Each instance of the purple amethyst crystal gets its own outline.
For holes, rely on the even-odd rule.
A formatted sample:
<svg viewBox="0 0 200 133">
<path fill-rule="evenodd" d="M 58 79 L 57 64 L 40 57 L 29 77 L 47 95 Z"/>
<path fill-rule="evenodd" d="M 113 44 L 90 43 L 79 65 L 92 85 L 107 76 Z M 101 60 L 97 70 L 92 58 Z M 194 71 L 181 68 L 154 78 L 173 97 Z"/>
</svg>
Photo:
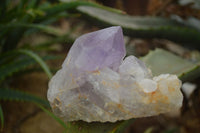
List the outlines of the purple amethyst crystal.
<svg viewBox="0 0 200 133">
<path fill-rule="evenodd" d="M 107 121 L 114 122 L 120 120 L 124 120 L 132 118 L 156 115 L 178 109 L 182 104 L 182 100 L 183 98 L 180 89 L 181 83 L 177 76 L 168 74 L 163 74 L 152 78 L 151 72 L 142 61 L 133 56 L 126 57 L 123 61 L 126 52 L 123 38 L 122 29 L 118 26 L 108 28 L 83 35 L 76 40 L 70 50 L 67 57 L 64 62 L 61 69 L 55 74 L 49 83 L 49 87 L 47 96 L 54 113 L 66 121 L 70 121 L 81 120 L 89 122 L 94 121 L 106 122 Z"/>
<path fill-rule="evenodd" d="M 87 71 L 92 71 L 99 70 L 103 68 L 108 67 L 114 70 L 116 70 L 122 62 L 124 57 L 126 53 L 124 43 L 122 31 L 121 27 L 117 26 L 116 27 L 112 27 L 94 32 L 86 34 L 80 37 L 76 40 L 71 48 L 67 58 L 65 62 L 64 61 L 63 66 L 64 68 L 67 63 L 69 60 L 69 65 L 67 66 L 73 65 L 71 66 L 75 67 L 80 70 Z"/>
</svg>

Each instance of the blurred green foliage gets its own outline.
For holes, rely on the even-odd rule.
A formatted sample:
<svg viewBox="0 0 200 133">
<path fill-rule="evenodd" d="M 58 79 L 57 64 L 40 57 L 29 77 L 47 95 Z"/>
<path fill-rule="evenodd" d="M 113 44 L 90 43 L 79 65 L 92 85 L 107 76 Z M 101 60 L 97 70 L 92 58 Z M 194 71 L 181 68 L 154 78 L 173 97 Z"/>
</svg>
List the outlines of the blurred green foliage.
<svg viewBox="0 0 200 133">
<path fill-rule="evenodd" d="M 9 83 L 7 79 L 13 76 L 18 73 L 32 67 L 34 68 L 34 64 L 39 64 L 50 79 L 52 74 L 48 66 L 46 65 L 45 60 L 51 60 L 59 58 L 54 55 L 45 54 L 45 56 L 40 56 L 37 51 L 33 51 L 34 47 L 29 44 L 23 44 L 19 45 L 21 40 L 26 36 L 39 32 L 57 38 L 61 37 L 60 30 L 48 25 L 56 21 L 60 18 L 66 17 L 68 14 L 65 12 L 61 12 L 55 15 L 49 15 L 46 10 L 47 8 L 50 13 L 53 4 L 48 1 L 36 0 L 24 0 L 18 1 L 8 0 L 0 1 L 0 61 L 0 100 L 11 100 L 24 101 L 28 101 L 36 103 L 40 105 L 45 105 L 46 107 L 50 107 L 47 101 L 40 98 L 31 94 L 16 90 L 10 88 Z M 2 107 L 1 109 L 0 107 L 1 126 L 5 125 L 4 124 L 4 119 Z M 47 50 L 48 46 L 43 47 L 43 51 Z M 28 48 L 29 49 L 23 49 Z"/>
</svg>

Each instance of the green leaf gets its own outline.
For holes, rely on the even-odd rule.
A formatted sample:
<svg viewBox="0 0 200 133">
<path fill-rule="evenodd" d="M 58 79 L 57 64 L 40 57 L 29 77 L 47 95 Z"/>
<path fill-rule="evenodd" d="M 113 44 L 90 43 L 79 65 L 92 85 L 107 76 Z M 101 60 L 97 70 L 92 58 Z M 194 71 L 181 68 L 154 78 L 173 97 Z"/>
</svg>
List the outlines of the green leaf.
<svg viewBox="0 0 200 133">
<path fill-rule="evenodd" d="M 8 55 L 8 53 L 3 56 L 0 57 L 0 60 L 5 59 L 6 59 L 7 56 L 15 56 L 15 58 L 11 57 L 13 58 L 8 62 L 10 63 L 5 63 L 5 60 L 2 65 L 1 63 L 0 72 L 0 81 L 1 81 L 15 73 L 23 70 L 28 69 L 26 68 L 32 65 L 37 63 L 36 62 L 33 58 L 28 56 L 24 57 L 14 54 L 13 50 L 11 53 L 10 51 Z M 41 58 L 45 59 L 43 60 L 48 60 L 57 59 L 57 57 L 55 56 L 45 56 Z"/>
<path fill-rule="evenodd" d="M 47 100 L 44 100 L 38 97 L 28 93 L 16 90 L 4 88 L 0 88 L 0 100 L 4 100 L 25 101 L 32 102 L 34 103 L 39 107 L 45 112 L 53 118 L 58 122 L 66 129 L 67 129 L 69 125 L 69 123 L 67 127 L 66 125 L 62 120 L 57 117 L 52 113 L 46 109 L 42 105 L 46 106 L 46 107 L 50 108 L 50 106 Z M 0 105 L 0 114 L 2 126 L 3 126 L 3 113 Z"/>
<path fill-rule="evenodd" d="M 200 25 L 199 27 L 200 23 L 200 20 L 194 17 L 191 17 L 193 16 L 183 19 L 179 16 L 177 15 L 172 15 L 171 18 L 179 22 L 184 24 L 185 25 L 192 27 L 198 30 L 199 32 L 200 30 Z"/>
<path fill-rule="evenodd" d="M 44 14 L 46 15 L 37 17 L 35 21 L 38 22 L 43 22 L 47 20 L 53 18 L 55 18 L 59 15 L 57 14 L 63 13 L 68 11 L 72 11 L 76 9 L 76 7 L 82 5 L 86 5 L 96 7 L 100 7 L 107 10 L 119 13 L 122 13 L 122 11 L 116 9 L 103 6 L 101 6 L 101 5 L 94 2 L 79 1 L 75 0 L 77 1 L 69 1 L 63 2 L 63 1 L 59 3 L 55 4 L 53 4 L 46 6 L 43 7 L 43 6 L 38 9 L 42 11 L 46 13 Z M 71 17 L 72 15 L 73 14 L 69 15 L 67 15 Z"/>
<path fill-rule="evenodd" d="M 171 74 L 176 74 L 182 81 L 186 81 L 191 80 L 200 76 L 200 62 L 198 63 L 194 63 L 182 58 L 167 51 L 161 49 L 157 49 L 153 51 L 152 51 L 147 55 L 146 56 L 141 58 L 152 71 L 153 75 L 156 76 L 160 74 L 168 73 Z"/>
<path fill-rule="evenodd" d="M 101 5 L 94 2 L 89 2 L 78 0 L 80 1 L 66 1 L 66 2 L 62 0 L 63 1 L 58 4 L 55 4 L 55 5 L 44 8 L 42 10 L 46 12 L 48 14 L 46 15 L 51 15 L 56 14 L 63 11 L 73 10 L 77 7 L 79 6 L 83 6 L 84 4 L 84 6 L 99 7 L 106 10 L 118 13 L 123 13 L 123 11 L 112 8 L 111 8 L 104 6 Z"/>
<path fill-rule="evenodd" d="M 40 64 L 40 65 L 45 72 L 48 76 L 50 79 L 52 76 L 52 74 L 49 68 L 40 56 L 39 56 L 35 53 L 29 50 L 25 50 L 19 49 L 21 50 L 16 50 L 17 52 L 25 54 L 31 57 L 39 64 Z"/>
<path fill-rule="evenodd" d="M 6 29 L 8 33 L 10 30 L 8 29 L 19 28 L 33 28 L 38 29 L 48 34 L 55 35 L 53 36 L 58 36 L 62 35 L 62 31 L 60 29 L 49 26 L 44 25 L 40 24 L 36 24 L 22 23 L 13 22 L 13 23 L 4 24 L 0 24 L 0 30 L 2 31 L 6 31 Z"/>
<path fill-rule="evenodd" d="M 77 11 L 84 15 L 87 19 L 94 22 L 94 24 L 104 27 L 110 26 L 117 25 L 121 26 L 123 29 L 125 34 L 130 36 L 142 38 L 164 38 L 175 41 L 193 44 L 199 44 L 200 42 L 200 32 L 197 30 L 193 28 L 187 27 L 182 24 L 178 23 L 177 21 L 163 18 L 159 17 L 150 17 L 130 16 L 125 14 L 121 14 L 97 7 L 87 6 L 77 6 Z M 200 45 L 194 45 L 199 48 L 200 48 Z"/>
<path fill-rule="evenodd" d="M 1 105 L 0 106 L 0 117 L 1 123 L 1 127 L 0 131 L 2 131 L 4 126 L 4 116 L 3 111 Z"/>
<path fill-rule="evenodd" d="M 35 61 L 29 58 L 21 58 L 19 59 L 13 60 L 13 61 L 7 64 L 3 64 L 0 68 L 0 81 L 4 80 L 5 78 L 12 75 L 12 74 L 21 70 L 23 70 L 28 66 L 32 65 L 34 62 Z"/>
<path fill-rule="evenodd" d="M 45 100 L 31 94 L 17 90 L 10 89 L 4 88 L 0 88 L 0 100 L 10 100 L 14 101 L 12 100 L 19 101 L 26 101 L 36 103 L 43 105 L 47 106 L 45 107 L 50 107 L 50 106 L 47 100 Z"/>
</svg>

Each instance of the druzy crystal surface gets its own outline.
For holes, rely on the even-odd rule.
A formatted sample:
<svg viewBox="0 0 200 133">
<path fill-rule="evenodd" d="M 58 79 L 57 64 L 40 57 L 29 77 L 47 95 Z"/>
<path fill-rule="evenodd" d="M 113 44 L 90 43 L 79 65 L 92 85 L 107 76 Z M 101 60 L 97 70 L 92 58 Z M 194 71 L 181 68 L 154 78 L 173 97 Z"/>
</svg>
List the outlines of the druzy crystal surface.
<svg viewBox="0 0 200 133">
<path fill-rule="evenodd" d="M 129 56 L 125 58 L 125 54 L 126 54 L 122 30 L 120 26 L 116 26 L 86 34 L 78 38 L 74 43 L 69 52 L 67 57 L 64 62 L 61 69 L 53 76 L 49 83 L 48 95 L 47 96 L 51 106 L 55 114 L 66 121 L 72 121 L 81 120 L 89 122 L 95 121 L 106 122 L 106 121 L 113 122 L 120 120 L 124 120 L 132 118 L 152 116 L 176 110 L 181 107 L 183 98 L 181 91 L 180 92 L 181 83 L 176 75 L 162 74 L 156 77 L 152 77 L 151 71 L 147 68 L 143 62 L 133 56 Z"/>
</svg>

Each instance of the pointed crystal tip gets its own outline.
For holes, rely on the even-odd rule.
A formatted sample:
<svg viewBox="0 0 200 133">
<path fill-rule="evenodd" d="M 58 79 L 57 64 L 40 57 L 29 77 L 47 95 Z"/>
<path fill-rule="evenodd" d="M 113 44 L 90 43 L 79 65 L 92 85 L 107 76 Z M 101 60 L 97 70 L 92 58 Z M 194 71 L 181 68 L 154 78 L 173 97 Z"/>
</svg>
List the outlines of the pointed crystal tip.
<svg viewBox="0 0 200 133">
<path fill-rule="evenodd" d="M 124 43 L 122 30 L 120 26 L 114 26 L 105 29 L 86 34 L 81 36 L 82 37 L 77 38 L 70 50 L 69 54 L 70 58 L 67 58 L 63 65 L 64 67 L 68 61 L 68 60 L 72 60 L 71 61 L 69 65 L 75 66 L 78 69 L 85 71 L 93 71 L 101 69 L 105 67 L 108 67 L 112 69 L 116 69 L 121 63 L 126 53 Z"/>
</svg>

